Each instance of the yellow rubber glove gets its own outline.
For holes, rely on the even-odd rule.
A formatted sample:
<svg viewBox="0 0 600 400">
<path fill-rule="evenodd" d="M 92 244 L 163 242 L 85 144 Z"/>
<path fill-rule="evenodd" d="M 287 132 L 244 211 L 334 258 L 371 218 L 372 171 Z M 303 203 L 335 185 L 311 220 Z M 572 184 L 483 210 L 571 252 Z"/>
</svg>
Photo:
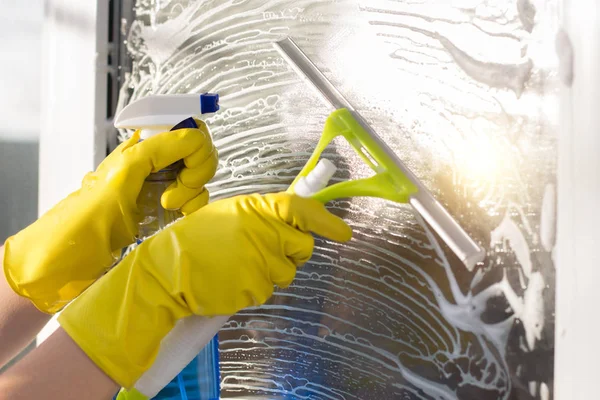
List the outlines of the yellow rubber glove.
<svg viewBox="0 0 600 400">
<path fill-rule="evenodd" d="M 16 293 L 31 300 L 39 310 L 53 314 L 61 309 L 107 271 L 116 261 L 122 248 L 134 241 L 141 215 L 137 211 L 136 202 L 144 181 L 150 173 L 155 172 L 183 158 L 186 166 L 178 175 L 178 180 L 167 189 L 160 200 L 165 208 L 181 208 L 187 214 L 208 203 L 208 193 L 203 186 L 214 176 L 217 165 L 217 153 L 212 143 L 208 129 L 202 121 L 196 121 L 201 129 L 184 129 L 162 133 L 140 142 L 138 132 L 112 152 L 93 173 L 88 173 L 83 180 L 81 188 L 67 197 L 30 226 L 5 242 L 4 271 L 8 282 Z"/>
<path fill-rule="evenodd" d="M 67 307 L 58 318 L 61 326 L 94 362 L 109 376 L 123 387 L 130 388 L 153 363 L 162 340 L 179 319 L 193 314 L 205 316 L 231 315 L 244 308 L 262 304 L 272 296 L 274 284 L 284 288 L 291 283 L 296 273 L 296 267 L 308 261 L 312 255 L 314 240 L 309 231 L 338 242 L 351 239 L 351 229 L 339 218 L 329 213 L 319 201 L 284 193 L 266 195 L 245 195 L 214 202 L 177 222 L 142 243 L 120 263 Z"/>
<path fill-rule="evenodd" d="M 138 391 L 134 388 L 130 390 L 122 389 L 121 389 L 117 395 L 116 400 L 149 400 L 147 396 L 144 395 Z"/>
</svg>

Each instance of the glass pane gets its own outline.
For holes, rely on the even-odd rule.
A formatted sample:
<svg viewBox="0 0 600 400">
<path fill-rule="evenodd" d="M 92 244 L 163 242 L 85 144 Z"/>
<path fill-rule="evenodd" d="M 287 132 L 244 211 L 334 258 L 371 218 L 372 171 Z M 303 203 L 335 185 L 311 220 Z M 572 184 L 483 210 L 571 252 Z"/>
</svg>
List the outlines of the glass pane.
<svg viewBox="0 0 600 400">
<path fill-rule="evenodd" d="M 220 168 L 211 186 L 212 200 L 244 193 L 286 190 L 314 148 L 330 109 L 286 64 L 271 43 L 290 35 L 462 225 L 488 251 L 486 260 L 472 271 L 466 269 L 414 211 L 405 205 L 367 198 L 343 199 L 330 203 L 330 209 L 347 220 L 354 229 L 354 240 L 345 246 L 317 239 L 313 259 L 299 271 L 292 287 L 277 291 L 267 306 L 241 311 L 220 332 L 220 362 L 223 398 L 255 396 L 326 399 L 551 399 L 554 340 L 554 269 L 553 262 L 557 95 L 553 43 L 557 20 L 557 1 L 283 1 L 215 1 L 138 1 L 127 40 L 132 63 L 121 92 L 121 105 L 150 94 L 219 92 L 223 110 L 207 120 L 220 153 Z M 340 168 L 336 180 L 358 178 L 370 172 L 345 143 L 338 141 L 325 153 Z"/>
</svg>

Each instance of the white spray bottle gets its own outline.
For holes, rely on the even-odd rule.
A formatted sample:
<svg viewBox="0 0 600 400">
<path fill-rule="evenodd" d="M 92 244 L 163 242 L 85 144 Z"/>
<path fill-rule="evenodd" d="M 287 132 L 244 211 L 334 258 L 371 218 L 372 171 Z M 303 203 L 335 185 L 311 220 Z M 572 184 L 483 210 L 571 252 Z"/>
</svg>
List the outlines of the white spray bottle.
<svg viewBox="0 0 600 400">
<path fill-rule="evenodd" d="M 162 341 L 158 354 L 151 368 L 145 372 L 135 384 L 134 388 L 149 398 L 156 396 L 158 392 L 173 380 L 213 338 L 231 316 L 218 316 L 210 318 L 198 316 L 191 316 L 179 320 L 173 328 Z M 198 114 L 198 95 L 149 96 L 130 104 L 117 116 L 115 123 L 116 128 L 142 129 L 142 137 L 147 137 L 155 133 L 170 130 L 173 126 L 189 116 Z M 325 187 L 337 169 L 329 160 L 322 159 L 311 173 L 298 182 L 295 189 L 297 194 L 304 197 L 308 197 Z"/>
<path fill-rule="evenodd" d="M 217 94 L 205 93 L 204 94 L 158 95 L 143 98 L 129 104 L 116 116 L 114 124 L 117 129 L 141 129 L 140 137 L 143 140 L 161 132 L 183 128 L 198 128 L 192 116 L 215 112 L 219 109 L 219 98 Z M 163 340 L 155 365 L 138 382 L 135 387 L 142 393 L 149 397 L 153 397 L 177 375 L 212 339 L 229 317 L 208 318 L 198 317 L 190 317 L 178 322 L 175 329 Z M 173 181 L 182 165 L 178 162 L 150 175 L 146 180 L 138 201 L 138 206 L 144 217 L 139 226 L 138 243 L 146 237 L 151 235 L 182 216 L 178 210 L 164 210 L 160 204 L 160 198 L 164 190 Z M 193 332 L 193 334 L 181 334 L 184 332 Z M 181 361 L 185 357 L 188 362 Z"/>
<path fill-rule="evenodd" d="M 218 316 L 210 318 L 199 316 L 191 316 L 179 320 L 174 327 L 161 342 L 158 354 L 151 368 L 144 373 L 134 385 L 135 389 L 149 398 L 153 397 L 176 377 L 212 339 L 231 316 Z M 197 115 L 199 110 L 199 95 L 162 95 L 143 98 L 125 107 L 115 120 L 116 128 L 142 129 L 141 138 L 146 138 L 154 134 L 168 130 L 178 123 L 191 115 Z M 295 191 L 299 196 L 308 197 L 327 186 L 330 179 L 336 171 L 335 165 L 328 160 L 322 159 L 310 173 L 296 184 Z M 208 106 L 200 107 L 200 113 L 212 112 L 214 106 L 209 102 Z"/>
<path fill-rule="evenodd" d="M 185 128 L 198 128 L 193 116 L 215 112 L 219 109 L 218 94 L 205 93 L 200 95 L 164 95 L 145 97 L 130 104 L 119 113 L 115 120 L 115 127 L 122 129 L 141 129 L 140 138 L 143 140 L 161 132 Z M 169 224 L 183 216 L 179 210 L 167 210 L 162 207 L 160 199 L 166 188 L 175 181 L 179 172 L 183 166 L 183 160 L 177 162 L 149 175 L 146 179 L 137 200 L 137 205 L 140 212 L 144 217 L 138 225 L 138 243 L 162 229 Z"/>
</svg>

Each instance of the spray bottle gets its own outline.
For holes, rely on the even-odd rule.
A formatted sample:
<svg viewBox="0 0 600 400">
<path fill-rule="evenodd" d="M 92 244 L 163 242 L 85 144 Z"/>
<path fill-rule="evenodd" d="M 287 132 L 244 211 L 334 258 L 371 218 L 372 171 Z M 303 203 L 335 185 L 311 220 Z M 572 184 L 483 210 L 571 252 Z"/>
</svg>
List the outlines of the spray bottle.
<svg viewBox="0 0 600 400">
<path fill-rule="evenodd" d="M 132 103 L 123 109 L 115 119 L 115 127 L 121 129 L 140 129 L 141 141 L 161 132 L 186 128 L 199 128 L 192 116 L 215 112 L 219 109 L 218 94 L 205 93 L 200 95 L 162 95 L 146 97 Z M 217 329 L 210 329 L 211 335 L 206 337 L 202 346 L 188 347 L 189 359 L 187 363 L 172 364 L 174 372 L 168 381 L 163 381 L 159 389 L 165 389 L 160 393 L 149 393 L 146 389 L 141 392 L 147 395 L 169 398 L 180 394 L 183 399 L 187 398 L 187 392 L 192 392 L 201 399 L 209 399 L 218 398 L 219 377 Z M 161 205 L 160 199 L 165 189 L 176 180 L 178 173 L 184 165 L 181 160 L 155 173 L 150 174 L 145 181 L 137 201 L 138 208 L 143 216 L 138 228 L 137 244 L 183 216 L 179 210 L 166 210 Z M 169 349 L 168 343 L 163 344 Z M 188 366 L 181 370 L 184 365 Z"/>
<path fill-rule="evenodd" d="M 199 316 L 189 316 L 178 321 L 175 326 L 162 341 L 158 354 L 151 368 L 145 372 L 135 384 L 131 395 L 123 395 L 118 399 L 139 399 L 140 393 L 146 398 L 161 398 L 156 396 L 171 387 L 180 389 L 182 399 L 188 398 L 182 385 L 184 378 L 180 368 L 186 365 L 190 366 L 195 360 L 202 364 L 193 378 L 198 380 L 199 386 L 204 389 L 200 399 L 219 399 L 218 344 L 215 335 L 231 316 L 218 316 L 210 318 Z M 197 114 L 197 95 L 172 95 L 147 97 L 130 104 L 116 117 L 115 126 L 119 128 L 142 129 L 142 136 L 164 131 L 187 115 Z M 310 197 L 328 185 L 329 181 L 336 171 L 335 165 L 327 159 L 321 159 L 311 171 L 299 178 L 294 187 L 294 192 L 301 197 Z M 160 210 L 160 194 L 157 199 Z M 201 379 L 205 379 L 204 386 Z"/>
<path fill-rule="evenodd" d="M 123 109 L 116 118 L 114 124 L 117 129 L 140 129 L 140 139 L 143 140 L 162 132 L 186 128 L 198 128 L 193 116 L 195 115 L 215 112 L 219 109 L 218 94 L 206 93 L 199 95 L 195 94 L 177 95 L 162 95 L 146 97 L 132 103 Z M 183 161 L 181 160 L 165 168 L 148 176 L 143 186 L 137 201 L 140 213 L 144 216 L 138 227 L 138 244 L 145 238 L 155 233 L 182 216 L 180 210 L 165 210 L 160 203 L 160 199 L 165 189 L 176 180 L 177 175 L 183 166 Z"/>
</svg>

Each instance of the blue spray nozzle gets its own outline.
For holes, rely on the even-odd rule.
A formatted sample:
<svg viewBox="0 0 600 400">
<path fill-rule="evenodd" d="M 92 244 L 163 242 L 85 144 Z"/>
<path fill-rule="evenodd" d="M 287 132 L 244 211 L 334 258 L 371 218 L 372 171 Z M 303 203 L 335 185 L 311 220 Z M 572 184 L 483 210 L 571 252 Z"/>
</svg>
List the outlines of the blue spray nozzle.
<svg viewBox="0 0 600 400">
<path fill-rule="evenodd" d="M 219 95 L 216 93 L 205 93 L 200 95 L 200 106 L 201 114 L 217 112 L 220 108 L 219 103 Z"/>
</svg>

